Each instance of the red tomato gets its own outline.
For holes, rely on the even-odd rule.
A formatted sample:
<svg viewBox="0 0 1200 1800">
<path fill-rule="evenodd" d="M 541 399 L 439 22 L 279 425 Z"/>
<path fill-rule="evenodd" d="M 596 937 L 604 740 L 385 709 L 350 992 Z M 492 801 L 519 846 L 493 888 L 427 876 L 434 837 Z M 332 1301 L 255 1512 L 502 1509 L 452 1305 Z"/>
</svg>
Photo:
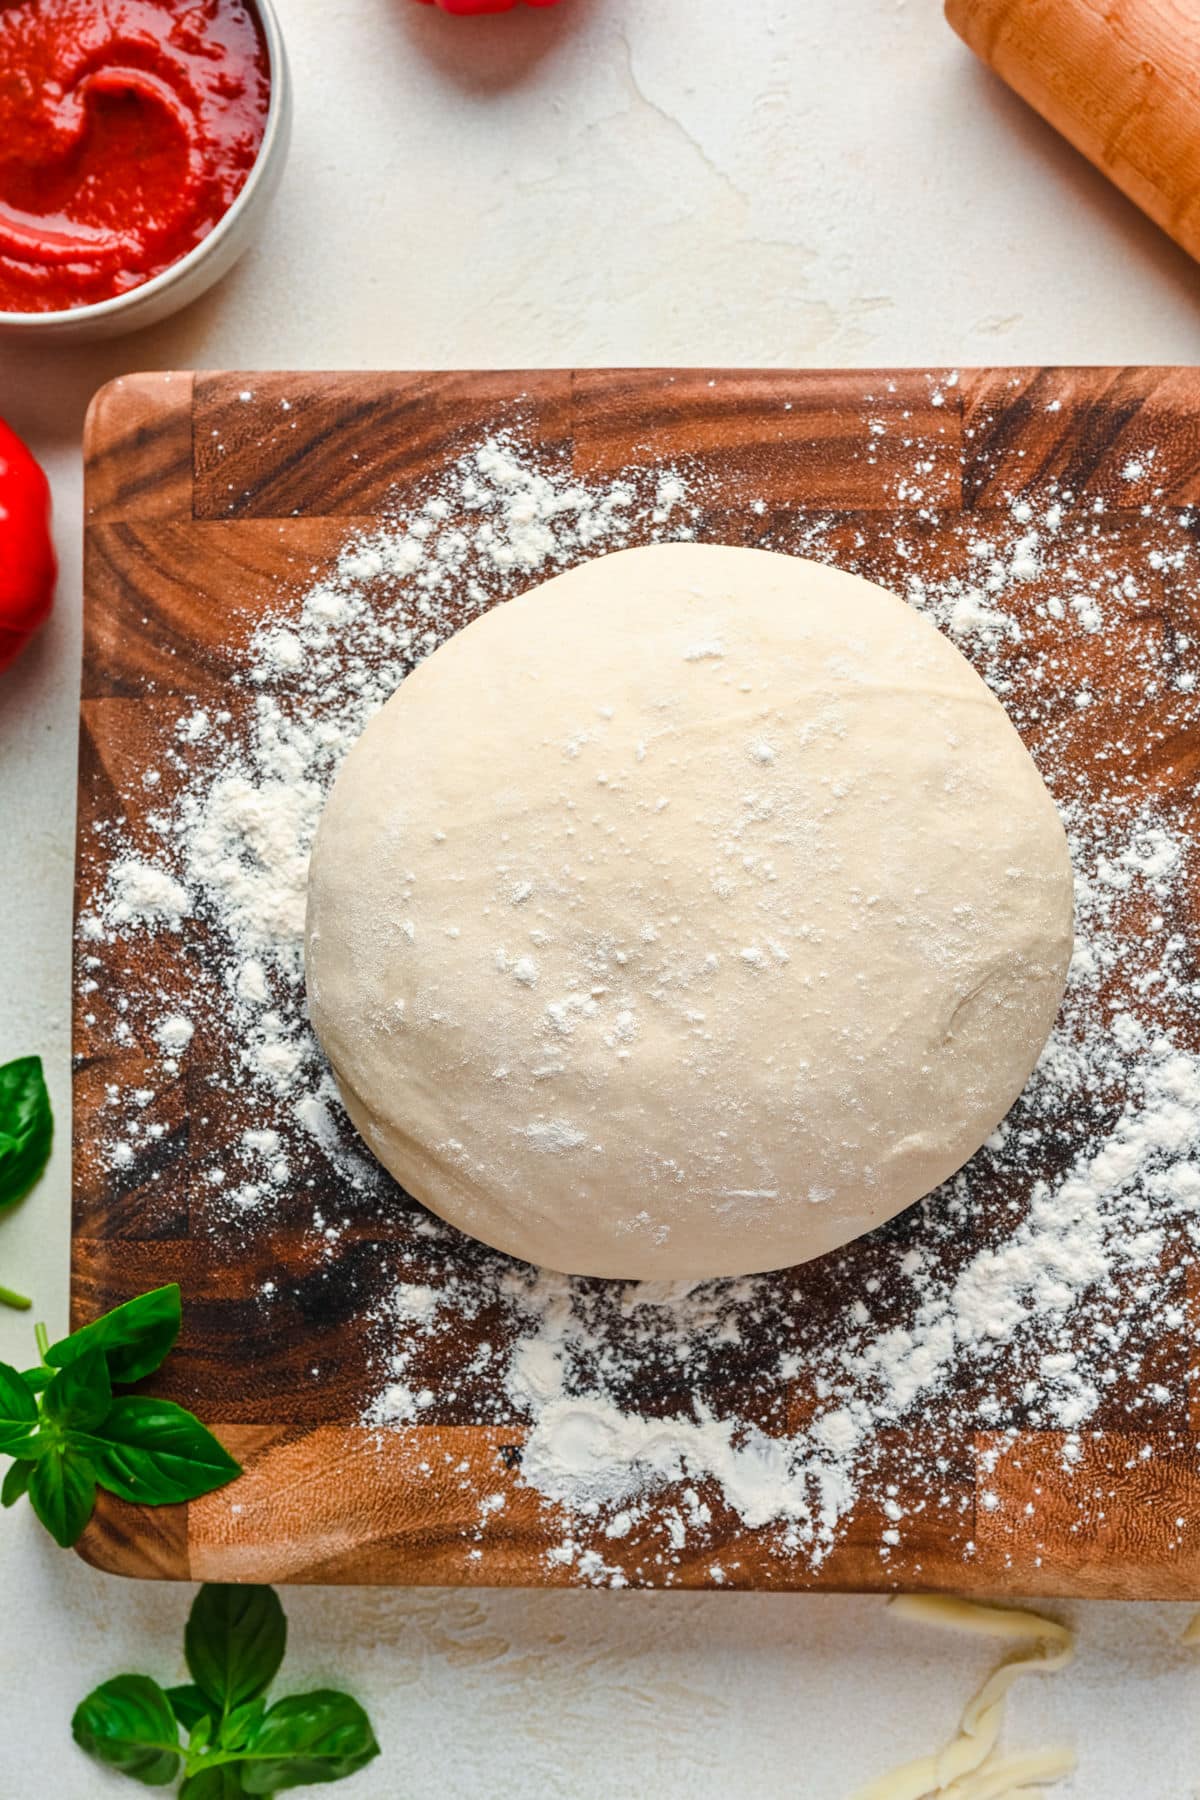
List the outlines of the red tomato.
<svg viewBox="0 0 1200 1800">
<path fill-rule="evenodd" d="M 50 612 L 58 570 L 49 532 L 50 495 L 44 472 L 20 438 L 0 419 L 0 671 L 9 666 Z"/>
</svg>

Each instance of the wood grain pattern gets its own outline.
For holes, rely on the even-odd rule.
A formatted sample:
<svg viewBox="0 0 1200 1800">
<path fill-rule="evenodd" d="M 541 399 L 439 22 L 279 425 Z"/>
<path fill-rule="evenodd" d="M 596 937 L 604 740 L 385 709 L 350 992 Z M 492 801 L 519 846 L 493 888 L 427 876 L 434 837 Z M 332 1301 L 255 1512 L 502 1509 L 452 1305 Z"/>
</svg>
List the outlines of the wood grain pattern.
<svg viewBox="0 0 1200 1800">
<path fill-rule="evenodd" d="M 1011 368 L 974 373 L 963 412 L 963 433 L 971 455 L 964 479 L 964 504 L 973 509 L 1007 505 L 1009 497 L 1051 480 L 1102 505 L 1106 512 L 1133 513 L 1152 501 L 1185 505 L 1200 502 L 1200 420 L 1195 411 L 1195 372 L 1190 369 L 1159 369 L 1149 383 L 1144 370 Z"/>
<path fill-rule="evenodd" d="M 338 516 L 376 513 L 394 488 L 427 472 L 503 421 L 519 420 L 544 446 L 566 449 L 571 407 L 571 376 L 566 372 L 529 372 L 519 376 L 498 372 L 389 376 L 365 382 L 355 374 L 205 375 L 196 379 L 194 429 L 195 456 L 193 507 L 196 518 L 288 518 L 307 513 Z"/>
<path fill-rule="evenodd" d="M 904 506 L 914 462 L 925 465 L 922 485 L 927 505 L 958 505 L 960 488 L 960 414 L 923 375 L 906 371 L 883 371 L 876 380 L 855 371 L 812 371 L 806 376 L 802 399 L 774 372 L 724 372 L 718 381 L 707 373 L 650 371 L 582 372 L 573 376 L 573 463 L 580 473 L 609 477 L 639 463 L 650 449 L 658 461 L 684 460 L 695 479 L 719 492 L 740 492 L 766 504 L 794 504 L 800 494 L 808 507 L 874 513 Z"/>
<path fill-rule="evenodd" d="M 1193 1440 L 1188 1434 L 1109 1432 L 1069 1439 L 1056 1433 L 1024 1432 L 1015 1442 L 999 1436 L 981 1438 L 981 1449 L 995 1455 L 989 1487 L 998 1504 L 980 1512 L 977 1524 L 977 1555 L 982 1567 L 1000 1567 L 1021 1593 L 1106 1598 L 1175 1599 L 1200 1593 L 1200 1479 Z"/>
<path fill-rule="evenodd" d="M 88 524 L 131 516 L 141 519 L 191 514 L 193 475 L 192 417 L 194 377 L 189 373 L 168 373 L 114 380 L 99 391 L 90 405 L 85 430 L 90 451 L 85 509 Z"/>
<path fill-rule="evenodd" d="M 1200 258 L 1200 4 L 1195 0 L 945 0 L 947 20 L 972 49 L 1190 254 Z"/>
<path fill-rule="evenodd" d="M 242 715 L 251 700 L 236 681 L 257 623 L 331 563 L 354 524 L 392 513 L 485 434 L 517 428 L 579 477 L 677 463 L 699 499 L 698 536 L 738 544 L 771 541 L 781 518 L 820 518 L 826 552 L 897 588 L 915 565 L 932 581 L 963 569 L 965 525 L 983 532 L 1051 478 L 1100 503 L 1096 542 L 1139 553 L 1146 577 L 1095 637 L 1081 637 L 1069 652 L 1096 674 L 1094 704 L 1082 714 L 1064 697 L 1024 727 L 1035 754 L 1069 737 L 1077 764 L 1122 750 L 1113 793 L 1169 794 L 1200 834 L 1200 732 L 1163 691 L 1121 694 L 1105 676 L 1200 631 L 1196 600 L 1170 566 L 1149 565 L 1145 500 L 1200 500 L 1200 377 L 1192 370 L 1028 369 L 951 372 L 607 371 L 467 375 L 299 374 L 129 377 L 98 395 L 89 419 L 77 911 L 95 906 L 115 853 L 105 822 L 122 815 L 124 842 L 150 855 L 156 842 L 144 775 L 156 770 L 153 806 L 170 805 L 181 777 L 171 751 L 185 701 Z M 169 999 L 204 985 L 209 928 L 195 920 L 177 938 L 104 944 L 75 1007 L 75 1156 L 72 1312 L 76 1323 L 157 1282 L 178 1278 L 185 1291 L 185 1335 L 154 1387 L 202 1414 L 247 1466 L 243 1480 L 187 1507 L 152 1512 L 104 1499 L 80 1549 L 97 1567 L 144 1576 L 337 1582 L 565 1583 L 578 1577 L 547 1558 L 563 1527 L 519 1480 L 524 1427 L 471 1362 L 482 1339 L 502 1347 L 512 1326 L 492 1307 L 420 1344 L 406 1378 L 435 1397 L 419 1427 L 379 1434 L 357 1422 L 378 1370 L 366 1315 L 396 1281 L 470 1280 L 489 1253 L 457 1236 L 449 1249 L 396 1228 L 414 1201 L 350 1188 L 301 1137 L 288 1146 L 295 1194 L 246 1235 L 213 1230 L 206 1203 L 215 1145 L 255 1120 L 251 1103 L 204 1011 L 178 1074 L 163 1082 L 153 1043 L 120 1026 L 123 995 L 149 982 Z M 883 1554 L 880 1500 L 863 1496 L 819 1567 L 780 1553 L 775 1533 L 747 1529 L 711 1483 L 702 1487 L 713 1521 L 705 1546 L 665 1558 L 660 1533 L 604 1542 L 604 1560 L 632 1585 L 675 1586 L 723 1586 L 1182 1595 L 1200 1594 L 1200 1508 L 1193 1440 L 1200 1417 L 1181 1334 L 1149 1333 L 1140 1385 L 1159 1385 L 1128 1440 L 1128 1388 L 1115 1381 L 1078 1453 L 1030 1424 L 1019 1384 L 973 1384 L 953 1398 L 979 1414 L 975 1432 L 951 1431 L 936 1400 L 912 1427 L 880 1435 L 871 1487 L 932 1494 L 906 1520 L 903 1558 Z M 774 1432 L 798 1430 L 815 1406 L 811 1380 L 770 1377 L 779 1349 L 748 1328 L 701 1396 Z M 837 1270 L 829 1259 L 773 1277 L 782 1312 L 818 1335 L 842 1305 Z M 153 1088 L 154 1145 L 119 1170 L 105 1151 L 108 1086 Z M 952 1255 L 1000 1242 L 1038 1167 L 996 1181 Z M 881 1278 L 922 1231 L 918 1209 L 842 1253 L 854 1281 Z M 1025 597 L 1011 678 L 1060 651 L 1033 581 Z M 646 1359 L 637 1401 L 650 1414 L 687 1411 L 694 1399 L 676 1365 Z M 1164 1281 L 1200 1323 L 1200 1281 L 1178 1243 L 1165 1245 Z M 1186 896 L 1170 925 L 1200 955 L 1200 895 Z M 310 1223 L 316 1207 L 341 1220 L 336 1257 Z M 492 1493 L 505 1502 L 481 1534 L 479 1498 Z M 277 1295 L 268 1314 L 258 1300 L 267 1279 Z M 1200 1021 L 1180 1022 L 1199 1048 Z"/>
</svg>

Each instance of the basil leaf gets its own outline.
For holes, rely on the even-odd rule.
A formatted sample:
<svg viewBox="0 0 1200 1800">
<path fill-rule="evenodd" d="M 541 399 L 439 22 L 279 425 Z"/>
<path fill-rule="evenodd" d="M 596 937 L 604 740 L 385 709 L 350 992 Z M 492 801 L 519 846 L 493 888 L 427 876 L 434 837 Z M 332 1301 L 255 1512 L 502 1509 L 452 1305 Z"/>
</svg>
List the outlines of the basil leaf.
<svg viewBox="0 0 1200 1800">
<path fill-rule="evenodd" d="M 0 1066 L 0 1211 L 6 1210 L 25 1195 L 42 1174 L 50 1155 L 53 1127 L 52 1113 L 40 1057 L 33 1056 L 16 1059 Z"/>
<path fill-rule="evenodd" d="M 25 1376 L 11 1365 L 0 1363 L 0 1422 L 15 1421 L 23 1424 L 37 1417 L 38 1410 L 35 1397 Z"/>
<path fill-rule="evenodd" d="M 36 1515 L 62 1548 L 69 1547 L 76 1542 L 90 1518 L 95 1500 L 96 1479 L 91 1460 L 74 1448 L 54 1445 L 36 1461 L 29 1475 L 27 1492 Z"/>
<path fill-rule="evenodd" d="M 42 1392 L 52 1379 L 53 1371 L 42 1365 L 29 1369 L 20 1371 L 20 1377 L 31 1393 L 36 1394 Z"/>
<path fill-rule="evenodd" d="M 29 1439 L 36 1434 L 39 1422 L 37 1401 L 21 1374 L 8 1364 L 0 1363 L 0 1452 L 16 1454 L 24 1450 Z"/>
<path fill-rule="evenodd" d="M 358 1703 L 345 1694 L 318 1689 L 312 1693 L 284 1698 L 269 1709 L 244 1751 L 245 1760 L 240 1765 L 242 1785 L 248 1795 L 267 1795 L 302 1785 L 331 1782 L 353 1774 L 380 1753 L 368 1717 Z"/>
<path fill-rule="evenodd" d="M 286 1622 L 280 1602 L 272 1588 L 209 1583 L 201 1588 L 192 1607 L 185 1631 L 185 1654 L 190 1674 L 218 1709 L 227 1713 L 264 1693 L 282 1663 L 286 1645 Z"/>
<path fill-rule="evenodd" d="M 86 1432 L 101 1424 L 112 1406 L 112 1390 L 106 1361 L 102 1350 L 90 1349 L 58 1371 L 45 1389 L 42 1398 L 42 1405 L 46 1418 L 65 1430 Z"/>
<path fill-rule="evenodd" d="M 178 1338 L 181 1322 L 181 1300 L 179 1284 L 172 1283 L 127 1301 L 49 1348 L 45 1360 L 55 1367 L 63 1367 L 88 1350 L 99 1348 L 106 1353 L 111 1381 L 126 1384 L 140 1380 L 159 1366 Z"/>
<path fill-rule="evenodd" d="M 77 1745 L 96 1760 L 150 1786 L 162 1786 L 173 1780 L 180 1766 L 177 1724 L 165 1694 L 151 1678 L 133 1674 L 117 1676 L 96 1688 L 78 1706 L 72 1718 L 72 1734 Z"/>
<path fill-rule="evenodd" d="M 226 1484 L 241 1472 L 240 1466 L 193 1415 L 170 1401 L 144 1396 L 123 1395 L 115 1398 L 101 1426 L 78 1440 L 95 1459 L 96 1477 L 103 1486 L 123 1499 L 149 1505 L 176 1503 L 194 1498 Z"/>
<path fill-rule="evenodd" d="M 266 1701 L 261 1696 L 232 1710 L 226 1718 L 219 1734 L 219 1746 L 224 1750 L 236 1751 L 248 1743 L 257 1729 L 266 1711 Z"/>
<path fill-rule="evenodd" d="M 14 1461 L 7 1471 L 0 1489 L 0 1506 L 10 1508 L 27 1492 L 30 1476 L 35 1465 L 33 1461 L 23 1459 Z"/>
<path fill-rule="evenodd" d="M 200 1720 L 209 1716 L 212 1706 L 199 1687 L 189 1684 L 168 1688 L 166 1692 L 176 1718 L 182 1727 L 189 1732 Z"/>
<path fill-rule="evenodd" d="M 191 1762 L 191 1753 L 204 1751 L 209 1747 L 214 1733 L 214 1719 L 206 1713 L 193 1724 L 189 1733 L 187 1746 L 189 1754 L 188 1761 Z"/>
<path fill-rule="evenodd" d="M 187 1778 L 179 1790 L 178 1800 L 243 1800 L 246 1792 L 240 1780 L 240 1765 L 230 1763 L 204 1769 Z"/>
</svg>

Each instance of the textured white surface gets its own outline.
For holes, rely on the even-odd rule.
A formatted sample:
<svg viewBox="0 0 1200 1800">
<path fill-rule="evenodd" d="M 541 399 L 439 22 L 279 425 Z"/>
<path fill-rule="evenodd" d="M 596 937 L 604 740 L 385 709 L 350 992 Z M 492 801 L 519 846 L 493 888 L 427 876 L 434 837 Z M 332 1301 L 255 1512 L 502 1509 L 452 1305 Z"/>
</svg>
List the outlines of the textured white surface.
<svg viewBox="0 0 1200 1800">
<path fill-rule="evenodd" d="M 0 688 L 0 1058 L 40 1049 L 47 1061 L 62 1131 L 48 1180 L 0 1233 L 0 1278 L 32 1291 L 55 1331 L 66 1317 L 69 936 L 79 630 L 79 432 L 88 395 L 109 376 L 143 366 L 447 366 L 633 362 L 825 364 L 1195 360 L 1200 341 L 1197 270 L 969 57 L 928 0 L 564 0 L 561 10 L 463 24 L 396 0 L 279 0 L 298 87 L 296 137 L 283 189 L 262 242 L 218 289 L 177 320 L 119 343 L 46 355 L 0 350 L 0 409 L 44 457 L 54 482 L 63 574 L 56 620 Z M 289 1681 L 344 1680 L 370 1705 L 386 1756 L 341 1791 L 351 1800 L 436 1796 L 717 1797 L 752 1790 L 765 1800 L 841 1800 L 871 1773 L 946 1736 L 989 1653 L 888 1619 L 878 1601 L 805 1597 L 290 1591 Z M 70 1800 L 134 1790 L 86 1765 L 68 1740 L 69 1709 L 91 1683 L 128 1666 L 179 1679 L 183 1592 L 103 1578 L 52 1546 L 24 1509 L 0 1519 L 2 1800 L 39 1793 Z M 1082 1755 L 1076 1800 L 1180 1800 L 1200 1790 L 1200 1659 L 1177 1646 L 1185 1608 L 1091 1605 L 1064 1608 L 1083 1633 L 1080 1661 L 1061 1681 L 1024 1684 L 1009 1707 L 1011 1743 L 1074 1735 Z M 0 1317 L 0 1357 L 26 1358 L 29 1317 Z"/>
</svg>

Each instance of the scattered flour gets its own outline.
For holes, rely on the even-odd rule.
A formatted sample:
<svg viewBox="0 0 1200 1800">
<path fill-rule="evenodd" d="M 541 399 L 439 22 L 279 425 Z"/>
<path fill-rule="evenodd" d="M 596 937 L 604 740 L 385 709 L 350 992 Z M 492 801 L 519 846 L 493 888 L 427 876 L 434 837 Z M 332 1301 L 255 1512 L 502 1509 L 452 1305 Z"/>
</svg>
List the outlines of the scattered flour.
<svg viewBox="0 0 1200 1800">
<path fill-rule="evenodd" d="M 191 900 L 188 890 L 168 872 L 157 866 L 131 858 L 123 858 L 112 867 L 109 894 L 103 915 L 105 923 L 118 927 L 164 923 L 177 930 L 183 917 L 191 911 Z"/>
<path fill-rule="evenodd" d="M 186 1049 L 190 1042 L 194 1033 L 194 1026 L 188 1018 L 180 1015 L 175 1015 L 162 1019 L 154 1028 L 154 1035 L 163 1050 L 169 1054 L 176 1055 Z"/>
</svg>

